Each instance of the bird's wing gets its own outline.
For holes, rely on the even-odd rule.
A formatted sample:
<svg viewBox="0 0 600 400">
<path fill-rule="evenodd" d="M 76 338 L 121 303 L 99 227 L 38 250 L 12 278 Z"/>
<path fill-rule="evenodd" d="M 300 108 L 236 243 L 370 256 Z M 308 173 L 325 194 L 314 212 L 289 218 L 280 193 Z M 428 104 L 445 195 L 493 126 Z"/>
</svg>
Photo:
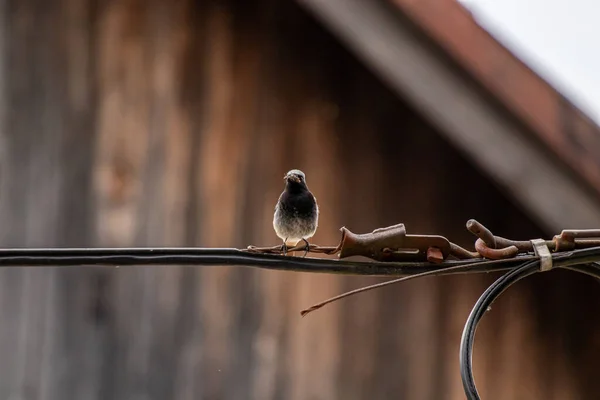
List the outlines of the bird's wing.
<svg viewBox="0 0 600 400">
<path fill-rule="evenodd" d="M 277 202 L 276 203 L 274 208 L 276 212 L 276 210 L 277 210 L 281 201 L 282 195 L 283 197 L 284 192 L 282 192 L 279 197 Z"/>
</svg>

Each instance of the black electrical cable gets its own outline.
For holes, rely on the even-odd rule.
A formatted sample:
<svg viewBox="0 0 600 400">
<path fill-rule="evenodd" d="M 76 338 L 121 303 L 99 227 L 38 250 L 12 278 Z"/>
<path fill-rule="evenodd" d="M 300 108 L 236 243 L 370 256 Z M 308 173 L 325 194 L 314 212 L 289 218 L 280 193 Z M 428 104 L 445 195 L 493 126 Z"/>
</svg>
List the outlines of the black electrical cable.
<svg viewBox="0 0 600 400">
<path fill-rule="evenodd" d="M 0 249 L 0 267 L 25 266 L 45 266 L 50 267 L 96 265 L 109 266 L 157 265 L 234 266 L 254 267 L 275 270 L 379 276 L 405 276 L 432 271 L 439 271 L 442 275 L 445 268 L 463 265 L 464 269 L 447 273 L 488 272 L 502 271 L 512 268 L 525 260 L 536 258 L 527 256 L 503 260 L 489 260 L 475 259 L 455 261 L 448 261 L 438 264 L 426 262 L 395 262 L 353 261 L 323 258 L 299 257 L 254 253 L 231 248 L 73 248 L 18 249 Z"/>
<path fill-rule="evenodd" d="M 529 262 L 518 268 L 509 272 L 501 277 L 490 286 L 477 301 L 468 318 L 462 335 L 460 349 L 460 368 L 463 385 L 467 399 L 472 400 L 480 400 L 474 381 L 472 367 L 472 354 L 475 331 L 480 320 L 489 307 L 509 286 L 522 279 L 537 272 L 539 268 L 539 260 L 537 261 Z"/>
<path fill-rule="evenodd" d="M 493 283 L 477 301 L 468 318 L 463 331 L 460 348 L 460 370 L 464 389 L 468 400 L 480 400 L 473 377 L 472 357 L 475 331 L 482 317 L 491 305 L 505 290 L 518 281 L 539 272 L 540 259 L 528 262 L 515 269 L 508 272 Z M 600 248 L 578 250 L 563 254 L 556 255 L 553 261 L 554 268 L 562 268 L 582 273 L 600 279 L 600 264 L 596 263 L 600 258 Z"/>
</svg>

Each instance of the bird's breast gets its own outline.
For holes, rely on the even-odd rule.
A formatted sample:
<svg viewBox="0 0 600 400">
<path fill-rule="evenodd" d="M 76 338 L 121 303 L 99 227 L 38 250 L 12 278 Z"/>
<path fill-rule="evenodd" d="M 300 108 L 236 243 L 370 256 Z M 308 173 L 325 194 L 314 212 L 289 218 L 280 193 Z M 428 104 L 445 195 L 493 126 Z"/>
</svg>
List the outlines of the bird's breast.
<svg viewBox="0 0 600 400">
<path fill-rule="evenodd" d="M 316 202 L 313 195 L 309 191 L 302 193 L 288 193 L 284 192 L 281 199 L 280 204 L 283 210 L 298 216 L 310 215 L 315 212 L 316 208 Z"/>
</svg>

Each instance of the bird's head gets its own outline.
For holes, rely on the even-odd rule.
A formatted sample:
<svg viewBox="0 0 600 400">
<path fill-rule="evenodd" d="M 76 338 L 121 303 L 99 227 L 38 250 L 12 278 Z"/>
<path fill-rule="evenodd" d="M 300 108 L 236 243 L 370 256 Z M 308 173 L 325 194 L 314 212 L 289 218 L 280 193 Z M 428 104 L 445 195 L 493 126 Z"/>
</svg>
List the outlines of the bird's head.
<svg viewBox="0 0 600 400">
<path fill-rule="evenodd" d="M 286 173 L 284 177 L 284 182 L 285 180 L 287 184 L 296 184 L 305 185 L 306 181 L 305 174 L 301 171 L 297 169 L 293 169 Z"/>
</svg>

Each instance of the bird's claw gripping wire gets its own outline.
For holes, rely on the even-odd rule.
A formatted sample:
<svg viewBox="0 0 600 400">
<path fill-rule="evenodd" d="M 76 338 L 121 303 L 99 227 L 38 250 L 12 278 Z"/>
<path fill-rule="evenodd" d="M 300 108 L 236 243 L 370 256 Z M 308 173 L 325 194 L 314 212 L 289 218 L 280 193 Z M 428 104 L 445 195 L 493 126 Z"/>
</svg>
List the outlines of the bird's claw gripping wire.
<svg viewBox="0 0 600 400">
<path fill-rule="evenodd" d="M 310 249 L 310 245 L 308 241 L 307 240 L 303 238 L 302 241 L 306 244 L 302 258 L 306 257 L 306 256 Z"/>
<path fill-rule="evenodd" d="M 302 240 L 305 244 L 304 249 L 303 247 L 304 253 L 302 257 L 302 258 L 306 257 L 307 254 L 311 249 L 309 242 L 305 239 L 303 238 Z M 281 251 L 284 256 L 286 256 L 288 251 L 287 241 L 287 237 L 286 239 L 282 245 L 281 247 Z M 295 248 L 298 246 L 297 245 L 293 247 Z"/>
<path fill-rule="evenodd" d="M 253 253 L 271 254 L 282 255 L 287 255 L 288 252 L 301 251 L 309 252 L 314 253 L 319 253 L 328 255 L 332 255 L 336 254 L 340 252 L 339 246 L 334 247 L 332 246 L 320 246 L 313 244 L 308 244 L 308 246 L 304 243 L 291 247 L 284 245 L 280 245 L 268 247 L 260 247 L 249 245 L 245 250 L 245 251 Z"/>
</svg>

